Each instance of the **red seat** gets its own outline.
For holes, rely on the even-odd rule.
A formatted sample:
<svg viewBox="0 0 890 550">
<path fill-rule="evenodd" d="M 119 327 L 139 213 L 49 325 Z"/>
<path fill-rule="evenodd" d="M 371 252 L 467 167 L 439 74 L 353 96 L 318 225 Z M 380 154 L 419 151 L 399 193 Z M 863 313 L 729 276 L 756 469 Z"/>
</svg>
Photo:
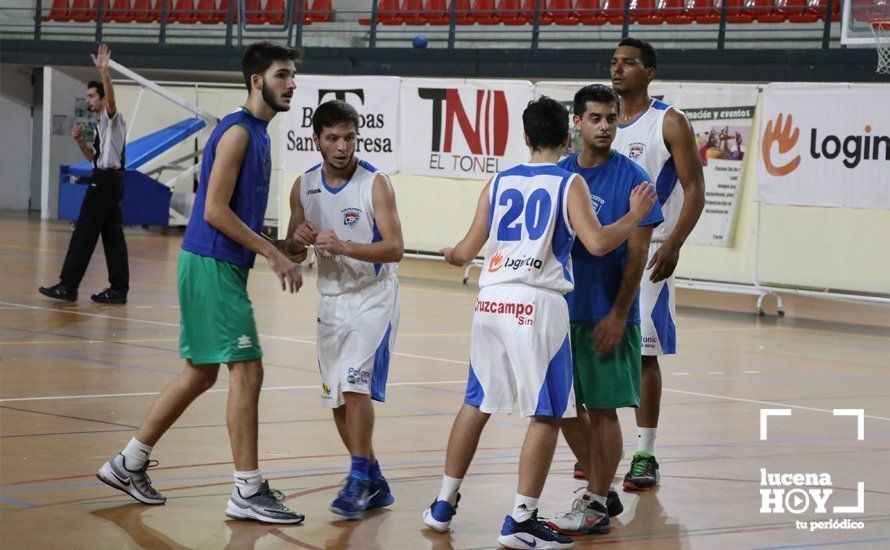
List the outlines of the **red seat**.
<svg viewBox="0 0 890 550">
<path fill-rule="evenodd" d="M 284 25 L 287 13 L 287 0 L 268 0 L 265 8 L 260 14 L 260 20 L 271 25 L 278 26 Z M 308 12 L 308 0 L 303 0 L 303 20 L 304 24 L 310 24 L 307 14 Z M 295 0 L 293 8 L 292 20 L 295 24 L 298 20 L 298 15 L 299 5 Z M 248 20 L 250 21 L 249 15 Z"/>
<path fill-rule="evenodd" d="M 471 10 L 472 16 L 477 24 L 484 25 L 497 25 L 501 19 L 495 8 L 495 0 L 474 0 Z"/>
<path fill-rule="evenodd" d="M 722 0 L 725 2 L 727 15 L 727 23 L 738 23 L 743 24 L 752 23 L 754 19 L 753 15 L 746 10 L 745 1 L 747 0 Z"/>
<path fill-rule="evenodd" d="M 522 11 L 521 0 L 498 0 L 497 5 L 497 9 L 500 14 L 502 23 L 506 25 L 523 25 L 527 23 L 526 15 Z"/>
<path fill-rule="evenodd" d="M 332 6 L 332 0 L 314 0 L 311 8 L 306 12 L 306 20 L 313 22 L 330 22 L 334 20 L 334 12 Z"/>
<path fill-rule="evenodd" d="M 776 8 L 775 0 L 748 0 L 747 11 L 753 15 L 755 20 L 761 23 L 776 23 L 785 21 L 785 16 L 779 12 Z"/>
<path fill-rule="evenodd" d="M 790 22 L 799 23 L 812 23 L 819 20 L 819 15 L 814 7 L 810 6 L 808 0 L 779 0 L 779 12 L 783 14 Z"/>
<path fill-rule="evenodd" d="M 547 8 L 547 4 L 546 0 L 541 0 L 539 8 L 539 25 L 549 25 L 553 23 L 553 15 Z M 535 15 L 535 8 L 536 0 L 523 0 L 522 5 L 522 9 L 526 19 L 529 24 L 533 24 Z"/>
<path fill-rule="evenodd" d="M 130 14 L 131 8 L 131 0 L 112 0 L 110 7 L 102 19 L 107 22 L 110 21 L 125 23 L 132 22 L 134 17 Z"/>
<path fill-rule="evenodd" d="M 456 16 L 456 24 L 461 25 L 469 25 L 474 24 L 476 19 L 474 14 L 470 7 L 470 0 L 452 0 L 452 2 L 455 6 Z"/>
<path fill-rule="evenodd" d="M 575 7 L 580 23 L 584 25 L 602 25 L 606 23 L 606 18 L 599 6 L 599 0 L 577 0 Z"/>
<path fill-rule="evenodd" d="M 602 7 L 602 11 L 608 23 L 614 25 L 622 25 L 625 11 L 625 2 L 631 0 L 603 0 Z"/>
<path fill-rule="evenodd" d="M 132 22 L 147 23 L 159 20 L 158 12 L 153 7 L 151 0 L 134 0 L 129 14 Z"/>
<path fill-rule="evenodd" d="M 553 23 L 559 25 L 579 25 L 580 19 L 574 10 L 573 0 L 550 0 L 548 8 L 548 13 L 552 18 Z M 534 6 L 534 1 L 531 5 Z"/>
<path fill-rule="evenodd" d="M 833 0 L 831 16 L 831 21 L 836 22 L 840 21 L 840 10 L 841 0 Z M 816 0 L 815 7 L 819 15 L 819 20 L 824 20 L 826 0 Z M 856 7 L 854 5 L 854 21 L 856 18 L 855 11 Z"/>
<path fill-rule="evenodd" d="M 718 24 L 720 20 L 719 12 L 714 5 L 714 0 L 692 0 L 692 4 L 687 11 L 694 21 L 699 24 Z"/>
<path fill-rule="evenodd" d="M 403 21 L 399 11 L 399 0 L 381 0 L 378 4 L 378 13 L 377 17 L 378 23 L 386 25 L 400 25 Z M 359 20 L 360 24 L 369 25 L 371 24 L 371 18 L 360 18 Z"/>
<path fill-rule="evenodd" d="M 450 24 L 450 11 L 447 4 L 447 0 L 426 0 L 425 9 L 425 14 L 429 25 L 446 25 Z"/>
<path fill-rule="evenodd" d="M 195 10 L 195 19 L 197 23 L 204 23 L 209 24 L 216 23 L 217 13 L 218 8 L 217 7 L 216 0 L 198 0 Z"/>
<path fill-rule="evenodd" d="M 41 17 L 42 21 L 69 21 L 73 18 L 70 13 L 70 5 L 69 0 L 54 0 L 50 12 L 50 13 Z"/>
<path fill-rule="evenodd" d="M 196 22 L 196 18 L 194 8 L 194 0 L 175 0 L 172 4 L 172 9 L 168 8 L 168 22 L 176 22 L 186 24 L 191 24 Z M 168 7 L 170 4 L 168 1 Z"/>
<path fill-rule="evenodd" d="M 664 20 L 662 15 L 657 12 L 655 0 L 635 0 L 632 7 L 631 16 L 633 21 L 643 25 L 660 25 Z"/>
<path fill-rule="evenodd" d="M 90 21 L 93 17 L 93 10 L 90 4 L 90 0 L 73 0 L 69 13 L 71 20 L 78 22 L 85 22 Z"/>
<path fill-rule="evenodd" d="M 408 25 L 421 25 L 426 24 L 427 20 L 424 10 L 423 0 L 402 0 L 401 10 L 403 22 Z"/>
<path fill-rule="evenodd" d="M 658 11 L 661 14 L 665 22 L 672 25 L 680 25 L 692 23 L 692 17 L 687 13 L 686 8 L 685 0 L 660 0 Z"/>
</svg>

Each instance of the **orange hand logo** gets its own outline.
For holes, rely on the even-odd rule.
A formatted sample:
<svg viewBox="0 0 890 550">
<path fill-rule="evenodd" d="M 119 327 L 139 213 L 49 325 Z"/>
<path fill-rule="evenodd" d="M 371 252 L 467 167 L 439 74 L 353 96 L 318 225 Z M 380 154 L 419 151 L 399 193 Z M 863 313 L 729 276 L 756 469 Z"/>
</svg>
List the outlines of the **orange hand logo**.
<svg viewBox="0 0 890 550">
<path fill-rule="evenodd" d="M 504 259 L 503 255 L 499 252 L 496 252 L 491 258 L 488 270 L 493 273 L 499 271 L 503 267 L 501 264 Z"/>
<path fill-rule="evenodd" d="M 799 136 L 799 128 L 795 127 L 792 133 L 792 115 L 788 115 L 782 128 L 784 114 L 780 113 L 776 119 L 774 127 L 772 120 L 768 121 L 762 139 L 762 156 L 767 171 L 770 175 L 778 177 L 784 176 L 795 170 L 800 163 L 801 159 L 799 155 L 783 166 L 777 166 L 772 162 L 771 153 L 773 143 L 777 144 L 779 153 L 784 154 L 791 150 L 797 143 Z"/>
</svg>

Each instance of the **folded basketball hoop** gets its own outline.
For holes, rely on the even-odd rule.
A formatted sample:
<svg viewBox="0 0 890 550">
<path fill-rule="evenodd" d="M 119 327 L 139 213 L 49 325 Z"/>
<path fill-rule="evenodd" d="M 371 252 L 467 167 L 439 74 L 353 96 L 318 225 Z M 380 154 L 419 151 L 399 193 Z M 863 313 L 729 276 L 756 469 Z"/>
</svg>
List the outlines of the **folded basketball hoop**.
<svg viewBox="0 0 890 550">
<path fill-rule="evenodd" d="M 875 18 L 868 20 L 875 38 L 878 60 L 876 72 L 883 74 L 890 74 L 890 18 Z"/>
</svg>

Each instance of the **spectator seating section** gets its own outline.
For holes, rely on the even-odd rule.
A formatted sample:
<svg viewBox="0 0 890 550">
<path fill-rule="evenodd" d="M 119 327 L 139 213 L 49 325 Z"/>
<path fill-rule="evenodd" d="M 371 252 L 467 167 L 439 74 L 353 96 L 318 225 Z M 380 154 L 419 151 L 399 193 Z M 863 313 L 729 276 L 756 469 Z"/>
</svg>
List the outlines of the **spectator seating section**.
<svg viewBox="0 0 890 550">
<path fill-rule="evenodd" d="M 378 0 L 378 21 L 381 25 L 450 25 L 452 3 L 454 3 L 456 25 L 526 25 L 534 22 L 536 2 L 539 7 L 539 24 L 544 25 L 623 25 L 626 2 L 630 4 L 630 22 L 642 25 L 684 25 L 693 23 L 711 25 L 719 23 L 721 2 L 725 3 L 728 24 L 773 23 L 814 23 L 824 19 L 826 0 Z M 52 0 L 51 7 L 42 17 L 42 21 L 73 22 L 90 22 L 96 20 L 99 2 L 102 2 L 103 22 L 128 23 L 158 23 L 165 0 Z M 225 23 L 228 16 L 230 0 L 166 0 L 167 23 L 192 24 L 212 24 Z M 244 0 L 247 23 L 253 25 L 283 25 L 286 13 L 287 0 Z M 303 24 L 334 21 L 333 0 L 311 0 L 303 0 Z M 841 0 L 833 0 L 830 20 L 840 21 Z M 371 17 L 358 19 L 362 25 L 370 25 Z M 239 14 L 235 8 L 232 16 L 236 22 Z"/>
</svg>

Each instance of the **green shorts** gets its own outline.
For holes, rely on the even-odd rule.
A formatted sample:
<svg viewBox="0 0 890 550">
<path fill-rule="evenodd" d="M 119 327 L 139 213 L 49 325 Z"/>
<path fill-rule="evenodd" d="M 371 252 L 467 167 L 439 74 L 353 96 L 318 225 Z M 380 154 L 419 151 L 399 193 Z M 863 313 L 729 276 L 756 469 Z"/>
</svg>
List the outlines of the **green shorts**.
<svg viewBox="0 0 890 550">
<path fill-rule="evenodd" d="M 641 370 L 641 332 L 639 324 L 628 325 L 616 349 L 609 354 L 599 354 L 594 349 L 593 324 L 573 321 L 571 325 L 571 339 L 574 368 L 574 388 L 576 400 L 590 409 L 613 409 L 627 407 L 638 407 L 640 402 Z"/>
<path fill-rule="evenodd" d="M 252 306 L 246 288 L 249 270 L 214 258 L 200 256 L 181 249 L 178 264 L 178 290 L 181 316 L 179 345 L 181 358 L 189 359 L 195 365 L 248 361 L 262 356 L 262 350 L 259 344 Z"/>
</svg>

